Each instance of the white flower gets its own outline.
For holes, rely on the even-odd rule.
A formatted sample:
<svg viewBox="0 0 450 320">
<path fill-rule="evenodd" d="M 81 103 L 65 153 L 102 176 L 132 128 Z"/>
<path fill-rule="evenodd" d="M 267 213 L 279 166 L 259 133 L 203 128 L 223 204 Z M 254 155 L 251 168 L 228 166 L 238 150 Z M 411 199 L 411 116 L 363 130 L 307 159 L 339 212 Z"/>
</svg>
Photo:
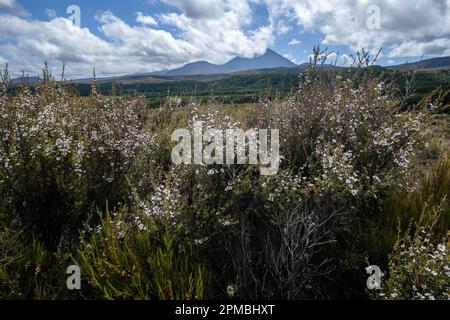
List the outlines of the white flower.
<svg viewBox="0 0 450 320">
<path fill-rule="evenodd" d="M 223 220 L 222 219 L 221 224 L 225 226 L 230 226 L 231 224 L 232 223 L 228 220 Z"/>
<path fill-rule="evenodd" d="M 234 296 L 236 292 L 236 288 L 235 285 L 231 284 L 228 286 L 227 287 L 227 294 L 231 297 L 233 297 Z"/>
<path fill-rule="evenodd" d="M 91 138 L 93 141 L 97 141 L 99 140 L 98 136 L 97 131 L 93 131 L 91 134 Z"/>
<path fill-rule="evenodd" d="M 200 239 L 195 239 L 194 241 L 194 245 L 202 245 L 204 242 L 204 240 Z"/>
</svg>

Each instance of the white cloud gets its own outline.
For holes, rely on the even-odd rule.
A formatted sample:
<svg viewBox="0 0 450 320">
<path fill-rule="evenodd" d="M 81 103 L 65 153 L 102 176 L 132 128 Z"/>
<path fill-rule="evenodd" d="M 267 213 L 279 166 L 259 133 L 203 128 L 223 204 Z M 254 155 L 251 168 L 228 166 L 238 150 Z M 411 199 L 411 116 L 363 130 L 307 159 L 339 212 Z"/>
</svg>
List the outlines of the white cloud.
<svg viewBox="0 0 450 320">
<path fill-rule="evenodd" d="M 296 23 L 302 32 L 319 32 L 325 34 L 324 44 L 335 45 L 347 45 L 353 50 L 359 50 L 363 48 L 375 51 L 382 47 L 386 48 L 390 56 L 405 54 L 419 56 L 423 54 L 434 55 L 448 55 L 448 41 L 450 37 L 450 0 L 425 0 L 408 3 L 402 1 L 382 0 L 369 1 L 365 0 L 265 0 L 271 15 L 285 18 L 289 17 L 292 22 Z M 374 17 L 373 12 L 366 11 L 372 5 L 377 5 L 380 10 L 380 30 L 369 28 L 367 22 Z M 416 45 L 415 50 L 408 50 L 412 45 Z"/>
<path fill-rule="evenodd" d="M 137 12 L 137 14 L 136 21 L 144 25 L 154 26 L 158 25 L 158 22 L 151 16 L 144 15 L 142 12 Z"/>
<path fill-rule="evenodd" d="M 345 54 L 338 56 L 338 61 L 344 66 L 351 66 L 353 64 L 354 60 L 352 57 L 346 54 Z"/>
<path fill-rule="evenodd" d="M 279 20 L 276 25 L 276 31 L 278 35 L 283 35 L 287 33 L 292 30 L 292 27 L 284 20 Z"/>
<path fill-rule="evenodd" d="M 283 57 L 289 60 L 290 60 L 296 64 L 298 64 L 299 63 L 297 59 L 292 55 L 288 53 L 284 53 L 286 54 L 283 54 Z"/>
<path fill-rule="evenodd" d="M 237 0 L 227 0 L 229 4 L 234 3 L 233 7 L 225 7 L 226 11 L 219 19 L 198 19 L 190 18 L 183 13 L 171 13 L 157 17 L 162 23 L 178 30 L 177 36 L 160 29 L 154 29 L 147 18 L 145 24 L 134 26 L 128 24 L 110 12 L 101 13 L 96 17 L 102 37 L 92 34 L 88 28 L 79 28 L 64 18 L 56 18 L 50 21 L 42 21 L 22 18 L 10 15 L 0 15 L 0 40 L 0 52 L 10 62 L 12 70 L 18 73 L 23 70 L 30 74 L 39 73 L 44 61 L 48 61 L 53 66 L 60 68 L 62 61 L 66 62 L 66 72 L 69 77 L 87 76 L 95 66 L 98 76 L 105 75 L 148 72 L 178 67 L 186 63 L 198 60 L 207 60 L 214 63 L 223 63 L 237 55 L 248 57 L 263 53 L 273 42 L 273 28 L 269 25 L 249 29 L 252 19 L 252 13 L 247 4 Z M 150 16 L 140 15 L 141 20 Z"/>
<path fill-rule="evenodd" d="M 301 44 L 301 41 L 294 38 L 287 44 L 292 46 L 299 45 Z"/>
<path fill-rule="evenodd" d="M 86 76 L 94 65 L 100 75 L 145 72 L 177 67 L 196 60 L 205 60 L 215 63 L 223 63 L 236 56 L 250 57 L 263 53 L 274 44 L 276 37 L 298 29 L 298 35 L 290 41 L 288 45 L 298 45 L 300 34 L 307 32 L 314 32 L 323 39 L 324 44 L 347 45 L 353 50 L 367 49 L 375 51 L 381 47 L 385 47 L 385 56 L 391 57 L 450 55 L 450 0 L 422 0 L 413 4 L 406 4 L 391 0 L 283 0 L 160 0 L 172 7 L 173 11 L 151 16 L 140 12 L 136 14 L 137 26 L 127 23 L 110 12 L 99 14 L 97 18 L 101 35 L 96 35 L 86 28 L 78 28 L 64 18 L 55 18 L 49 22 L 20 17 L 27 13 L 16 0 L 0 0 L 0 50 L 3 60 L 8 60 L 13 68 L 23 69 L 31 74 L 39 71 L 44 60 L 58 67 L 64 60 L 67 64 L 67 73 L 76 76 Z M 373 4 L 379 5 L 381 12 L 381 30 L 367 28 L 367 8 Z M 265 6 L 268 14 L 267 20 L 263 23 L 255 18 L 255 6 Z M 351 56 L 338 56 L 338 64 L 350 64 Z M 48 11 L 50 17 L 54 12 Z"/>
<path fill-rule="evenodd" d="M 208 61 L 218 63 L 222 63 L 231 57 L 237 55 L 251 57 L 257 54 L 263 54 L 267 48 L 273 45 L 275 39 L 274 35 L 276 27 L 272 24 L 265 25 L 249 30 L 248 29 L 253 21 L 253 13 L 250 5 L 255 0 L 225 0 L 215 2 L 217 3 L 221 2 L 222 13 L 214 19 L 210 19 L 196 18 L 186 13 L 174 13 L 164 14 L 160 16 L 161 23 L 177 28 L 181 33 L 181 37 L 191 43 L 202 52 L 207 53 Z"/>
<path fill-rule="evenodd" d="M 0 6 L 3 6 L 8 8 L 12 8 L 16 5 L 16 1 L 14 0 L 0 0 Z"/>
<path fill-rule="evenodd" d="M 9 14 L 11 14 L 19 16 L 27 16 L 30 14 L 15 0 L 0 0 L 0 14 L 4 13 Z"/>
<path fill-rule="evenodd" d="M 409 57 L 418 56 L 417 52 L 420 52 L 420 55 L 434 55 L 438 52 L 445 56 L 450 56 L 450 38 L 439 38 L 427 42 L 415 41 L 417 40 L 409 41 L 404 41 L 399 45 L 392 49 L 389 55 L 392 57 Z"/>
<path fill-rule="evenodd" d="M 57 15 L 56 11 L 54 9 L 50 9 L 48 8 L 46 9 L 45 10 L 45 14 L 50 18 L 55 18 Z"/>
<path fill-rule="evenodd" d="M 38 73 L 44 61 L 54 64 L 60 65 L 61 61 L 66 61 L 76 69 L 72 69 L 75 73 L 82 72 L 85 74 L 94 66 L 98 63 L 102 65 L 109 64 L 112 69 L 117 69 L 114 64 L 120 62 L 115 59 L 118 52 L 114 46 L 99 38 L 90 33 L 88 29 L 82 29 L 73 25 L 70 21 L 62 18 L 57 18 L 48 22 L 29 20 L 22 19 L 18 17 L 5 15 L 0 15 L 0 23 L 3 27 L 0 31 L 0 39 L 7 43 L 0 46 L 0 51 L 9 61 L 13 70 L 18 71 L 24 70 L 28 73 L 33 74 Z"/>
<path fill-rule="evenodd" d="M 177 8 L 184 13 L 186 17 L 195 19 L 204 18 L 215 18 L 220 16 L 224 14 L 224 1 L 220 0 L 161 0 L 169 5 Z"/>
<path fill-rule="evenodd" d="M 352 66 L 353 62 L 353 58 L 350 56 L 346 54 L 339 54 L 335 52 L 328 52 L 330 53 L 320 55 L 318 60 L 323 62 L 324 58 L 325 60 L 325 64 L 331 64 L 343 67 L 348 66 Z M 310 55 L 309 58 L 313 58 L 313 55 Z"/>
<path fill-rule="evenodd" d="M 335 65 L 344 67 L 345 66 L 352 66 L 354 61 L 354 59 L 350 56 L 346 54 L 341 54 L 334 52 L 330 52 L 332 53 L 328 55 L 326 62 L 328 64 L 335 64 Z"/>
</svg>

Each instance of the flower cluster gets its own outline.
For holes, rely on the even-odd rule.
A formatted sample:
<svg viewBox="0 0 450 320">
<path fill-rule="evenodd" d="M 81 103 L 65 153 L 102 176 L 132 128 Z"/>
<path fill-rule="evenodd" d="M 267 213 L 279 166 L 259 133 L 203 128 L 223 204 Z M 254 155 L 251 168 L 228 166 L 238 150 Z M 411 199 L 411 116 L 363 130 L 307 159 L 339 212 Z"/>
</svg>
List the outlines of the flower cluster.
<svg viewBox="0 0 450 320">
<path fill-rule="evenodd" d="M 63 88 L 58 88 L 58 93 L 54 98 L 41 94 L 34 94 L 26 88 L 20 93 L 1 105 L 2 113 L 0 120 L 0 134 L 1 140 L 0 167 L 6 179 L 13 179 L 15 171 L 21 170 L 32 161 L 53 161 L 71 167 L 78 177 L 82 178 L 88 171 L 93 161 L 98 158 L 104 163 L 103 179 L 111 182 L 114 178 L 114 173 L 126 169 L 140 150 L 152 143 L 152 136 L 149 130 L 144 128 L 142 120 L 144 107 L 140 99 L 132 98 L 116 98 L 96 96 L 91 98 L 82 99 L 69 96 Z"/>
<path fill-rule="evenodd" d="M 377 294 L 378 298 L 387 299 L 407 299 L 430 300 L 441 299 L 446 300 L 450 299 L 450 242 L 444 241 L 436 246 L 432 244 L 430 232 L 422 228 L 413 239 L 407 238 L 398 243 L 391 258 L 389 268 L 389 277 L 386 282 L 382 285 L 381 291 Z"/>
<path fill-rule="evenodd" d="M 27 227 L 37 229 L 40 237 L 51 246 L 58 242 L 63 234 L 68 234 L 72 240 L 77 237 L 79 228 L 85 223 L 88 216 L 96 214 L 99 207 L 102 211 L 107 201 L 114 207 L 124 202 L 127 198 L 127 175 L 136 157 L 144 150 L 153 144 L 153 134 L 146 120 L 147 116 L 145 101 L 134 97 L 106 97 L 96 94 L 89 97 L 77 97 L 63 84 L 59 85 L 49 78 L 34 88 L 21 87 L 16 94 L 3 93 L 0 108 L 0 191 L 9 212 L 20 212 L 23 224 Z"/>
<path fill-rule="evenodd" d="M 350 81 L 338 77 L 328 80 L 326 84 L 319 80 L 312 80 L 304 84 L 298 93 L 281 102 L 269 104 L 257 110 L 257 124 L 279 129 L 284 167 L 288 166 L 295 171 L 302 170 L 308 181 L 323 190 L 344 191 L 353 196 L 359 196 L 363 191 L 368 196 L 376 196 L 377 191 L 398 184 L 404 184 L 411 172 L 410 168 L 422 140 L 421 133 L 426 119 L 425 113 L 417 111 L 400 113 L 398 109 L 398 101 L 381 90 L 383 86 L 374 81 L 366 86 L 355 87 Z"/>
</svg>

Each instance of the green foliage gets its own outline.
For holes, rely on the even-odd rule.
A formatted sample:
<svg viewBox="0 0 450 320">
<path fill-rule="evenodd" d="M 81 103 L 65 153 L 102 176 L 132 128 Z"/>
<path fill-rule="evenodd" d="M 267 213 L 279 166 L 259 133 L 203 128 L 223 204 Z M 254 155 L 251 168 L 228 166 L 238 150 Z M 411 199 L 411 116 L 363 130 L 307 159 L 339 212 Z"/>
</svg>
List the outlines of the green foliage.
<svg viewBox="0 0 450 320">
<path fill-rule="evenodd" d="M 186 87 L 182 97 L 164 95 L 164 103 L 156 110 L 146 108 L 145 96 L 120 96 L 128 87 L 117 88 L 118 96 L 105 97 L 96 83 L 90 86 L 90 97 L 76 97 L 64 83 L 60 85 L 44 75 L 45 81 L 32 90 L 24 86 L 12 94 L 4 81 L 0 86 L 0 213 L 0 273 L 2 298 L 173 299 L 231 298 L 254 299 L 365 298 L 366 260 L 392 270 L 392 288 L 401 286 L 399 263 L 392 254 L 399 229 L 409 236 L 421 222 L 430 220 L 440 211 L 429 241 L 440 241 L 450 225 L 448 198 L 450 167 L 448 160 L 441 160 L 417 186 L 417 172 L 441 156 L 440 149 L 429 142 L 428 111 L 431 102 L 434 112 L 443 105 L 440 93 L 435 106 L 433 95 L 414 108 L 401 108 L 403 103 L 384 80 L 381 68 L 373 68 L 345 70 L 345 74 L 311 68 L 297 80 L 300 90 L 287 93 L 290 74 L 274 79 L 267 75 L 241 76 L 199 85 L 197 93 L 223 90 L 224 95 L 233 95 L 235 82 L 240 84 L 239 94 L 252 95 L 265 83 L 270 82 L 286 91 L 273 100 L 270 91 L 263 92 L 257 103 L 236 107 L 216 103 L 213 98 L 195 99 Z M 171 160 L 171 133 L 178 128 L 192 129 L 194 121 L 202 121 L 204 126 L 223 131 L 229 128 L 254 128 L 279 129 L 281 149 L 280 170 L 276 176 L 262 176 L 257 165 L 174 165 Z M 66 292 L 64 268 L 76 263 L 82 268 L 83 288 L 79 294 Z M 447 128 L 448 122 L 444 117 L 438 125 Z M 430 257 L 422 266 L 431 268 Z"/>
<path fill-rule="evenodd" d="M 433 223 L 433 232 L 429 235 L 434 242 L 439 241 L 447 234 L 450 224 L 450 206 L 448 200 L 450 196 L 450 160 L 445 157 L 435 162 L 428 171 L 421 178 L 414 190 L 408 190 L 408 188 L 398 188 L 394 190 L 386 200 L 381 214 L 371 219 L 364 220 L 360 226 L 360 234 L 364 236 L 358 241 L 368 250 L 367 252 L 370 262 L 375 263 L 387 269 L 388 264 L 387 257 L 392 251 L 397 240 L 399 230 L 403 233 L 409 232 L 410 234 L 416 232 L 418 228 L 422 227 L 436 217 L 436 219 Z"/>
<path fill-rule="evenodd" d="M 379 299 L 410 300 L 448 300 L 450 297 L 450 242 L 446 241 L 435 246 L 431 238 L 431 230 L 422 228 L 412 237 L 407 234 L 396 243 L 393 253 L 390 256 L 388 274 L 388 278 L 382 282 L 382 287 L 380 292 L 374 296 Z"/>
<path fill-rule="evenodd" d="M 145 128 L 144 105 L 140 101 L 127 98 L 110 98 L 97 95 L 84 99 L 73 96 L 64 86 L 58 86 L 45 72 L 44 77 L 45 81 L 39 84 L 37 93 L 33 93 L 26 87 L 18 94 L 13 96 L 3 93 L 0 98 L 2 113 L 0 120 L 0 188 L 6 213 L 19 216 L 24 227 L 29 229 L 48 247 L 55 248 L 63 237 L 68 243 L 76 241 L 79 229 L 97 207 L 101 208 L 107 198 L 113 206 L 125 200 L 128 195 L 125 176 L 136 153 L 152 140 Z"/>
<path fill-rule="evenodd" d="M 124 210 L 112 218 L 108 211 L 104 219 L 97 230 L 89 237 L 84 238 L 78 251 L 75 261 L 86 275 L 86 280 L 96 289 L 100 292 L 102 297 L 108 299 L 146 299 L 181 300 L 204 299 L 207 287 L 207 273 L 204 267 L 195 262 L 188 244 L 175 244 L 173 238 L 167 234 L 158 237 L 159 232 L 151 222 L 140 228 L 134 229 L 124 220 Z"/>
<path fill-rule="evenodd" d="M 228 75 L 173 77 L 161 77 L 154 83 L 146 82 L 137 78 L 134 84 L 132 79 L 123 83 L 120 91 L 122 95 L 130 95 L 141 94 L 145 95 L 148 105 L 153 108 L 160 107 L 168 96 L 180 96 L 185 106 L 193 96 L 199 101 L 206 102 L 213 100 L 228 104 L 254 103 L 262 99 L 273 99 L 277 97 L 288 97 L 300 84 L 299 71 L 294 69 L 289 71 L 259 72 L 246 74 Z M 450 88 L 450 70 L 438 70 L 436 71 L 421 71 L 416 73 L 412 86 L 414 93 L 407 101 L 410 106 L 414 106 L 439 87 L 447 92 Z M 391 82 L 398 88 L 400 92 L 405 93 L 408 74 L 406 71 L 392 70 L 377 66 L 371 66 L 371 77 L 382 77 L 384 81 Z M 90 94 L 90 84 L 76 84 L 76 88 L 83 97 Z M 112 82 L 105 82 L 98 87 L 105 96 L 111 94 Z M 354 72 L 348 68 L 341 68 L 334 72 L 345 77 Z M 440 112 L 448 112 L 450 105 L 450 94 L 444 98 L 444 106 Z"/>
<path fill-rule="evenodd" d="M 65 278 L 65 272 L 70 260 L 68 256 L 50 252 L 37 239 L 27 240 L 22 231 L 18 231 L 18 226 L 12 227 L 2 227 L 0 230 L 0 299 L 39 299 L 76 298 L 78 294 L 69 292 L 66 287 Z"/>
</svg>

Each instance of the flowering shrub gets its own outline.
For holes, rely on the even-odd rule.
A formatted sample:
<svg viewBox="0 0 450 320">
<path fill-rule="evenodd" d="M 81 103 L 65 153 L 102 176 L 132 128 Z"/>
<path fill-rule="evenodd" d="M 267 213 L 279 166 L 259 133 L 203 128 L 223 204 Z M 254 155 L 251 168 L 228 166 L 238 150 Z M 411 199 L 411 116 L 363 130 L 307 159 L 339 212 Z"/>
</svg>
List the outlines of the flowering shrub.
<svg viewBox="0 0 450 320">
<path fill-rule="evenodd" d="M 194 121 L 202 121 L 204 128 L 226 129 L 231 128 L 280 128 L 282 164 L 280 172 L 272 177 L 259 176 L 257 168 L 250 165 L 212 166 L 166 166 L 156 174 L 154 162 L 162 157 L 150 151 L 145 161 L 135 168 L 140 175 L 136 175 L 135 188 L 146 216 L 159 219 L 166 217 L 173 233 L 182 238 L 188 235 L 216 275 L 214 279 L 227 296 L 226 288 L 233 284 L 233 297 L 252 297 L 291 298 L 314 295 L 315 282 L 330 271 L 337 239 L 343 236 L 355 219 L 369 218 L 388 191 L 409 184 L 411 169 L 422 141 L 421 131 L 427 115 L 419 110 L 401 114 L 397 109 L 398 102 L 386 91 L 377 79 L 365 84 L 354 83 L 355 79 L 345 80 L 325 74 L 325 78 L 308 75 L 300 91 L 285 101 L 262 101 L 242 115 L 239 111 L 231 108 L 199 106 L 194 102 L 188 105 L 188 110 L 177 108 L 163 108 L 160 112 L 169 128 L 192 128 Z"/>
<path fill-rule="evenodd" d="M 446 300 L 450 299 L 450 241 L 445 241 L 435 246 L 431 240 L 431 234 L 429 230 L 421 229 L 413 238 L 406 236 L 403 240 L 398 242 L 391 257 L 389 264 L 389 278 L 382 285 L 381 291 L 377 295 L 379 299 L 437 300 Z"/>
<path fill-rule="evenodd" d="M 137 154 L 152 142 L 150 131 L 145 128 L 145 106 L 140 99 L 93 96 L 85 99 L 75 97 L 63 86 L 58 86 L 48 76 L 45 81 L 39 85 L 35 93 L 25 86 L 18 95 L 10 96 L 3 89 L 1 95 L 0 138 L 0 188 L 8 211 L 13 211 L 18 213 L 26 226 L 35 229 L 49 245 L 56 245 L 63 234 L 67 233 L 68 239 L 77 235 L 77 230 L 85 220 L 89 212 L 97 206 L 102 207 L 107 199 L 113 204 L 124 200 L 126 190 L 124 177 Z"/>
<path fill-rule="evenodd" d="M 194 98 L 187 105 L 171 98 L 158 110 L 149 110 L 141 97 L 99 96 L 94 83 L 90 97 L 77 97 L 67 84 L 54 82 L 44 69 L 44 81 L 34 88 L 21 87 L 14 92 L 8 91 L 5 80 L 0 88 L 0 225 L 8 225 L 15 220 L 24 231 L 22 237 L 11 237 L 10 247 L 25 247 L 34 241 L 50 254 L 45 257 L 69 256 L 81 266 L 89 285 L 88 298 L 190 299 L 203 298 L 210 289 L 214 297 L 256 299 L 340 298 L 343 289 L 351 297 L 364 295 L 364 278 L 349 282 L 342 276 L 363 268 L 362 262 L 374 244 L 361 241 L 368 234 L 383 234 L 388 228 L 380 217 L 387 217 L 385 202 L 394 191 L 415 188 L 415 173 L 426 149 L 423 132 L 427 122 L 427 113 L 420 108 L 400 112 L 400 102 L 381 79 L 362 75 L 359 69 L 346 73 L 329 70 L 319 72 L 312 69 L 302 75 L 301 88 L 285 100 L 259 101 L 256 105 L 242 106 L 198 105 Z M 176 165 L 171 162 L 172 131 L 182 128 L 192 129 L 195 121 L 203 121 L 203 129 L 214 128 L 219 130 L 260 128 L 280 130 L 281 164 L 277 176 L 262 176 L 256 165 Z M 429 255 L 423 266 L 442 274 L 442 266 Z M 11 273 L 6 263 L 0 266 L 0 275 L 9 280 Z M 68 293 L 48 290 L 57 297 L 64 297 Z M 394 276 L 390 288 L 402 282 Z M 106 203 L 117 213 L 110 216 Z M 12 282 L 11 288 L 20 287 L 20 282 Z M 426 284 L 437 288 L 439 282 Z M 442 296 L 433 289 L 435 298 Z M 392 262 L 393 269 L 401 264 Z"/>
<path fill-rule="evenodd" d="M 343 80 L 340 76 L 330 80 L 309 79 L 307 74 L 305 83 L 297 94 L 280 104 L 263 106 L 262 111 L 269 126 L 280 128 L 283 141 L 281 154 L 285 156 L 285 164 L 297 171 L 302 169 L 303 175 L 309 176 L 309 182 L 319 185 L 324 191 L 334 185 L 341 190 L 346 190 L 350 195 L 363 197 L 372 196 L 378 191 L 397 183 L 406 181 L 405 176 L 410 173 L 409 168 L 420 139 L 419 133 L 425 119 L 425 114 L 421 112 L 400 113 L 396 110 L 398 102 L 383 89 L 383 83 L 377 83 L 377 79 L 372 79 L 366 84 L 358 84 L 355 88 L 354 79 Z"/>
</svg>

